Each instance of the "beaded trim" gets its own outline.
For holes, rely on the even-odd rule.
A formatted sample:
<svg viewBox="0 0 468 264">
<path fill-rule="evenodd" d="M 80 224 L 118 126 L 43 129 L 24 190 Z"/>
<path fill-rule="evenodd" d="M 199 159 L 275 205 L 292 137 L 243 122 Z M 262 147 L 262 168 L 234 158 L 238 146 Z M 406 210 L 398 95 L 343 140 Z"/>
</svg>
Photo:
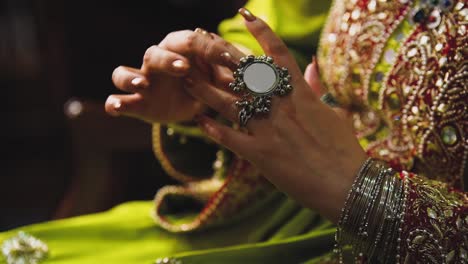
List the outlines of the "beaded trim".
<svg viewBox="0 0 468 264">
<path fill-rule="evenodd" d="M 173 165 L 164 152 L 162 145 L 161 138 L 161 134 L 162 126 L 157 123 L 153 125 L 152 131 L 153 147 L 153 151 L 155 155 L 159 161 L 161 165 L 166 172 L 168 174 L 172 177 L 182 182 L 192 182 L 197 181 L 200 179 L 188 174 L 183 173 L 177 170 Z"/>
</svg>

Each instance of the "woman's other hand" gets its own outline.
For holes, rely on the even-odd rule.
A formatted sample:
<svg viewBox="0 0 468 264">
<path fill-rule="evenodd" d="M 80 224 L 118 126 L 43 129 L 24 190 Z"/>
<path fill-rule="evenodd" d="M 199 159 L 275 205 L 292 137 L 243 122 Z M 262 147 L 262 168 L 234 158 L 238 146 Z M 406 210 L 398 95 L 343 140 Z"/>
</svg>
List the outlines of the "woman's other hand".
<svg viewBox="0 0 468 264">
<path fill-rule="evenodd" d="M 188 30 L 173 32 L 167 35 L 162 42 L 147 49 L 143 57 L 143 62 L 140 69 L 124 66 L 117 67 L 112 74 L 112 80 L 116 87 L 127 94 L 116 94 L 109 96 L 105 104 L 105 108 L 108 113 L 115 116 L 121 115 L 134 117 L 149 122 L 174 122 L 191 120 L 196 115 L 201 113 L 206 109 L 206 105 L 196 99 L 186 91 L 185 86 L 187 79 L 191 81 L 193 77 L 207 81 L 215 85 L 225 86 L 231 80 L 232 76 L 229 69 L 235 68 L 237 62 L 244 54 L 215 34 L 211 34 L 201 29 L 193 31 Z"/>
<path fill-rule="evenodd" d="M 304 79 L 298 66 L 285 45 L 260 18 L 256 18 L 244 8 L 239 11 L 245 17 L 247 28 L 258 41 L 267 55 L 272 56 L 277 64 L 288 68 L 294 90 L 286 97 L 273 97 L 271 112 L 264 118 L 251 118 L 246 127 L 248 133 L 242 132 L 203 116 L 198 119 L 201 127 L 213 140 L 225 146 L 254 164 L 278 188 L 308 207 L 313 208 L 333 221 L 336 221 L 359 168 L 367 157 L 354 135 L 352 127 L 346 122 L 331 108 L 320 101 L 317 91 L 323 91 L 316 69 L 308 73 L 308 82 Z M 189 89 L 203 101 L 232 121 L 237 122 L 238 109 L 233 105 L 238 98 L 234 95 L 226 93 L 210 85 L 204 85 L 201 89 L 201 82 L 195 82 Z"/>
</svg>

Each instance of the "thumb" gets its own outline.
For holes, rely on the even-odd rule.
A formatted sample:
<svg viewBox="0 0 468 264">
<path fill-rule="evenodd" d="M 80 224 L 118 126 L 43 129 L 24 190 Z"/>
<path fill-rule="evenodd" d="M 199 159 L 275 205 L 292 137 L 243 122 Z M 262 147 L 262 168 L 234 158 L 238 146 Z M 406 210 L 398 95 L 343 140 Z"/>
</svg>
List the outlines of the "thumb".
<svg viewBox="0 0 468 264">
<path fill-rule="evenodd" d="M 312 59 L 312 63 L 309 64 L 306 68 L 304 74 L 304 79 L 305 79 L 307 83 L 316 95 L 316 96 L 320 98 L 326 92 L 323 86 L 320 81 L 319 75 L 317 69 L 317 63 L 315 57 Z"/>
<path fill-rule="evenodd" d="M 318 71 L 318 66 L 315 56 L 311 62 L 306 68 L 304 74 L 304 78 L 312 90 L 315 94 L 319 98 L 327 92 L 325 87 L 321 83 Z M 335 107 L 331 108 L 339 115 L 338 116 L 347 122 L 352 126 L 352 117 L 351 112 L 343 108 L 339 107 Z"/>
</svg>

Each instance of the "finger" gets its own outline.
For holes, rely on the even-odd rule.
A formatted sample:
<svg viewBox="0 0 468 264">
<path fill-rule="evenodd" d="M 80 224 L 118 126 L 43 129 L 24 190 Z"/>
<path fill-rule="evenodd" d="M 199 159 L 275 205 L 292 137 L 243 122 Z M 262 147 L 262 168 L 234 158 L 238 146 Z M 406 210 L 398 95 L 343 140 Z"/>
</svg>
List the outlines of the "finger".
<svg viewBox="0 0 468 264">
<path fill-rule="evenodd" d="M 190 67 L 190 64 L 187 58 L 181 55 L 171 51 L 162 48 L 156 45 L 154 45 L 147 49 L 144 55 L 142 69 L 143 73 L 147 74 L 156 73 L 166 73 L 170 75 L 178 77 L 186 75 L 189 71 Z"/>
<path fill-rule="evenodd" d="M 189 78 L 186 78 L 186 82 L 185 86 L 188 93 L 221 114 L 225 118 L 233 122 L 238 122 L 237 118 L 238 110 L 235 103 L 239 98 L 230 93 L 223 90 L 219 89 L 212 85 L 207 81 L 197 77 L 197 74 L 191 74 Z"/>
<path fill-rule="evenodd" d="M 215 85 L 231 93 L 234 92 L 229 88 L 229 84 L 234 81 L 234 79 L 232 71 L 224 67 L 217 65 L 213 67 L 213 80 Z"/>
<path fill-rule="evenodd" d="M 220 43 L 224 43 L 225 42 L 228 47 L 228 51 L 226 52 L 221 53 L 221 57 L 229 63 L 230 63 L 230 67 L 227 67 L 232 70 L 236 70 L 238 68 L 239 60 L 246 55 L 244 52 L 237 47 L 230 43 L 225 41 L 223 38 L 218 35 L 214 33 L 210 33 L 210 34 L 214 40 Z"/>
<path fill-rule="evenodd" d="M 112 80 L 114 84 L 119 90 L 127 92 L 136 92 L 149 86 L 149 82 L 148 81 L 139 69 L 123 66 L 119 66 L 113 71 L 112 76 Z"/>
<path fill-rule="evenodd" d="M 211 36 L 211 34 L 206 30 L 202 28 L 198 27 L 194 30 L 194 32 L 205 35 L 208 37 L 213 38 L 213 36 Z"/>
<path fill-rule="evenodd" d="M 272 30 L 263 20 L 254 16 L 251 12 L 244 8 L 239 9 L 239 13 L 244 17 L 246 26 L 249 31 L 256 39 L 266 54 L 272 57 L 278 65 L 288 68 L 294 82 L 294 79 L 302 78 L 302 73 L 294 58 L 290 53 L 287 47 L 284 43 Z"/>
<path fill-rule="evenodd" d="M 197 56 L 208 62 L 225 66 L 233 70 L 237 68 L 238 61 L 245 55 L 231 44 L 221 38 L 211 38 L 210 35 L 202 34 L 192 31 L 186 30 L 184 31 L 179 31 L 171 33 L 159 44 L 160 47 L 180 54 L 187 55 Z"/>
<path fill-rule="evenodd" d="M 320 79 L 317 68 L 317 63 L 315 58 L 314 56 L 312 63 L 309 64 L 306 68 L 304 74 L 304 78 L 310 87 L 317 97 L 323 96 L 322 95 L 326 92 L 320 80 Z"/>
<path fill-rule="evenodd" d="M 312 63 L 311 63 L 307 66 L 304 74 L 304 78 L 313 91 L 316 95 L 319 98 L 325 94 L 327 92 L 325 88 L 322 84 L 320 80 L 318 68 L 318 65 L 315 57 L 314 56 Z M 334 107 L 332 108 L 338 115 L 338 116 L 352 125 L 352 119 L 348 110 L 338 107 Z"/>
<path fill-rule="evenodd" d="M 201 116 L 196 119 L 201 129 L 212 139 L 217 143 L 226 147 L 235 153 L 250 160 L 255 150 L 254 146 L 256 145 L 253 137 L 245 133 L 235 130 L 232 128 L 221 124 L 205 116 Z"/>
<path fill-rule="evenodd" d="M 105 103 L 105 109 L 107 113 L 113 116 L 118 116 L 122 115 L 135 117 L 144 116 L 144 110 L 146 109 L 145 104 L 143 97 L 139 94 L 129 94 L 127 95 L 110 95 L 107 99 Z"/>
</svg>

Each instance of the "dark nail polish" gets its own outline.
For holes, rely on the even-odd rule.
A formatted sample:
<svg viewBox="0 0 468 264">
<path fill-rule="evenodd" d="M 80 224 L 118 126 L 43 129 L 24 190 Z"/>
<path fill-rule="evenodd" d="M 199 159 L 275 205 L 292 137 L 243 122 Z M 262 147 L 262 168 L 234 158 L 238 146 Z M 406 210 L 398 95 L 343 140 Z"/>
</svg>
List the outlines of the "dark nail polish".
<svg viewBox="0 0 468 264">
<path fill-rule="evenodd" d="M 240 8 L 238 12 L 244 17 L 244 19 L 250 22 L 254 21 L 255 19 L 256 21 L 256 18 L 248 9 L 244 8 Z"/>
</svg>

